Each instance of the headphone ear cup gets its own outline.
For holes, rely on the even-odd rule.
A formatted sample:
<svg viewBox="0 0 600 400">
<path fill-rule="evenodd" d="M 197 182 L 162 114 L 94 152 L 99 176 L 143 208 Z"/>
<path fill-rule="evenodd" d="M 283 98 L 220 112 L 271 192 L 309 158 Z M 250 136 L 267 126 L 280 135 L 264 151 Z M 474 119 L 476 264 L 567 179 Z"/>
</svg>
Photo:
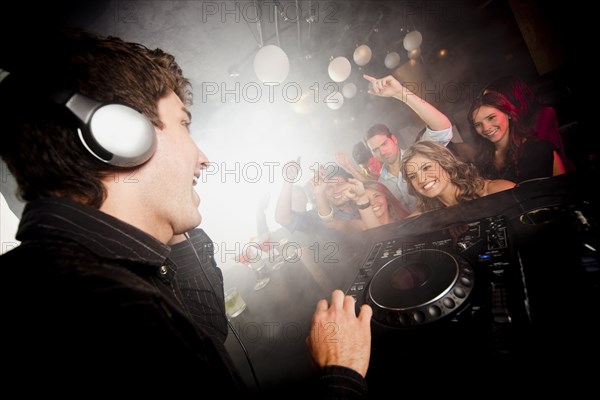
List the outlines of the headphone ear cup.
<svg viewBox="0 0 600 400">
<path fill-rule="evenodd" d="M 106 163 L 121 167 L 134 167 L 145 163 L 153 154 L 156 148 L 156 136 L 153 124 L 140 112 L 131 107 L 115 103 L 100 103 L 78 94 L 73 94 L 64 105 L 82 122 L 82 126 L 79 130 L 79 136 L 85 148 L 96 158 Z"/>
<path fill-rule="evenodd" d="M 85 134 L 81 136 L 87 144 L 100 149 L 99 153 L 104 152 L 113 155 L 109 158 L 97 157 L 110 164 L 123 167 L 134 167 L 144 163 L 150 159 L 156 148 L 156 135 L 154 127 L 144 115 L 131 107 L 119 104 L 106 104 L 96 109 L 90 119 L 87 126 L 91 143 L 87 143 L 87 139 Z"/>
</svg>

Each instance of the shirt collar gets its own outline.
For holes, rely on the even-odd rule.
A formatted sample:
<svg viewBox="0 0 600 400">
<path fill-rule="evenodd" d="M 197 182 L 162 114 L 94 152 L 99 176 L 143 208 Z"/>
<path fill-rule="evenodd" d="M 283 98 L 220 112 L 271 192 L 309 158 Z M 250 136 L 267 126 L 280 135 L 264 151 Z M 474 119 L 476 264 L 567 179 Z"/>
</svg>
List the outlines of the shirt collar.
<svg viewBox="0 0 600 400">
<path fill-rule="evenodd" d="M 387 164 L 383 163 L 381 169 L 380 173 L 380 177 L 387 180 L 392 179 L 396 179 L 396 180 L 401 176 L 401 172 L 400 171 L 399 176 L 395 176 L 390 173 L 387 167 Z M 399 149 L 399 156 L 401 160 L 402 158 L 402 153 L 403 153 L 402 149 Z"/>
<path fill-rule="evenodd" d="M 380 178 L 387 180 L 390 179 L 397 179 L 397 177 L 393 175 L 388 171 L 387 166 L 385 163 L 382 167 L 380 174 Z"/>
<path fill-rule="evenodd" d="M 63 198 L 51 198 L 38 200 L 30 202 L 25 207 L 16 237 L 19 241 L 25 241 L 43 236 L 57 236 L 67 238 L 75 241 L 100 257 L 115 260 L 127 260 L 151 265 L 157 267 L 163 266 L 170 251 L 170 248 L 150 235 L 135 227 L 94 208 Z"/>
</svg>

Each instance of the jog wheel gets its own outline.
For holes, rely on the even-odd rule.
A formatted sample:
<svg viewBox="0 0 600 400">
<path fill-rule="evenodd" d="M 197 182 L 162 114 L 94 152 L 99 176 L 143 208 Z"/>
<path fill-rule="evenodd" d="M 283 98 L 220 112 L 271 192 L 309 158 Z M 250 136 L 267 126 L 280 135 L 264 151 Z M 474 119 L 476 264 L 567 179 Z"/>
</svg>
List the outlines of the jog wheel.
<svg viewBox="0 0 600 400">
<path fill-rule="evenodd" d="M 429 249 L 424 249 L 404 254 L 389 261 L 372 277 L 366 296 L 366 301 L 373 309 L 373 319 L 383 325 L 400 328 L 408 328 L 426 324 L 443 319 L 450 318 L 462 309 L 470 295 L 474 284 L 474 272 L 469 263 L 461 257 L 439 250 Z"/>
</svg>

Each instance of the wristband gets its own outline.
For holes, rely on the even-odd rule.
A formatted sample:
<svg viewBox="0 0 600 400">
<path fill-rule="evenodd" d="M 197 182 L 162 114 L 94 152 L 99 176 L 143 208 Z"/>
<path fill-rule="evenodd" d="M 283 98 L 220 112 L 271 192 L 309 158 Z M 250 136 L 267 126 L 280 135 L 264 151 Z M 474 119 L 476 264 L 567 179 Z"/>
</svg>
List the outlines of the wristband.
<svg viewBox="0 0 600 400">
<path fill-rule="evenodd" d="M 370 201 L 366 201 L 368 202 L 364 204 L 357 204 L 357 208 L 360 210 L 363 210 L 369 208 L 371 205 Z"/>
<path fill-rule="evenodd" d="M 326 223 L 329 223 L 333 221 L 334 220 L 333 213 L 333 208 L 331 208 L 331 212 L 327 215 L 325 216 L 321 215 L 319 211 L 317 210 L 318 215 L 321 220 Z"/>
</svg>

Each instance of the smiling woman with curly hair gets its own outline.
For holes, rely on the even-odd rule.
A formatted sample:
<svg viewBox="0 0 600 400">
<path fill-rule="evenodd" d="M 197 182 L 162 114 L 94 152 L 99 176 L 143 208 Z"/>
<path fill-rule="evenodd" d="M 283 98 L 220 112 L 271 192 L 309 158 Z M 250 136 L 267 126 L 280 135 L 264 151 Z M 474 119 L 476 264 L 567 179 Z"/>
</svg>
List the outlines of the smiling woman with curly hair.
<svg viewBox="0 0 600 400">
<path fill-rule="evenodd" d="M 446 207 L 481 197 L 514 187 L 515 183 L 505 180 L 488 180 L 481 177 L 474 166 L 460 161 L 446 148 L 434 142 L 428 141 L 421 141 L 412 145 L 408 150 L 403 153 L 402 162 L 402 172 L 409 183 L 409 193 L 417 197 L 417 211 L 410 215 L 416 215 L 439 208 Z"/>
</svg>

